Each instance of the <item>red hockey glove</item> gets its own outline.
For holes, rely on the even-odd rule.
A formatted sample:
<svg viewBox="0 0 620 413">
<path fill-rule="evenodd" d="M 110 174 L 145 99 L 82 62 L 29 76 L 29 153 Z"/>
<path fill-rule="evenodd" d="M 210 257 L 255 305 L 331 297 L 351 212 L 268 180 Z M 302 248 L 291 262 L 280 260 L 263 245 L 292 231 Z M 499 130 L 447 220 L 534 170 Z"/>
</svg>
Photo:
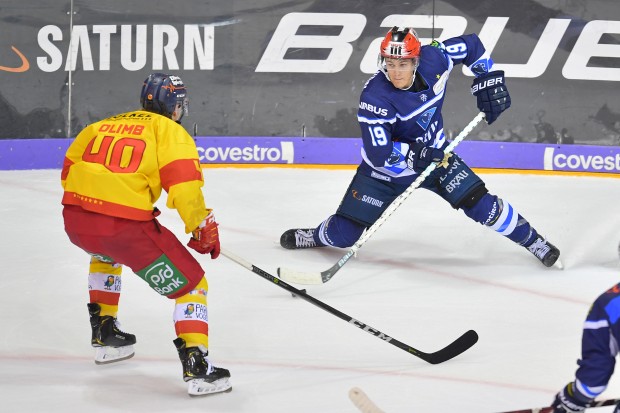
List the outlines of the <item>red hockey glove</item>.
<svg viewBox="0 0 620 413">
<path fill-rule="evenodd" d="M 210 254 L 212 259 L 216 259 L 220 253 L 220 242 L 219 238 L 218 225 L 215 221 L 213 213 L 211 211 L 209 214 L 202 222 L 192 233 L 192 237 L 188 243 L 187 246 L 202 254 Z"/>
</svg>

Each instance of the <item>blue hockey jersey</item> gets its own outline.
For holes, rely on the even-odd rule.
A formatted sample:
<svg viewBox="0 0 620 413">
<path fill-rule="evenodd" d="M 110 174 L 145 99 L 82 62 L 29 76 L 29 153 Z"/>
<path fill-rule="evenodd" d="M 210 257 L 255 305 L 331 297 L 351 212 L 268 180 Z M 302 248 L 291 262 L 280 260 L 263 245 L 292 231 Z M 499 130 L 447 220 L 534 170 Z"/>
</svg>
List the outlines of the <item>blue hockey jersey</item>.
<svg viewBox="0 0 620 413">
<path fill-rule="evenodd" d="M 602 294 L 595 300 L 584 323 L 582 341 L 582 356 L 578 363 L 579 367 L 576 373 L 576 388 L 583 394 L 590 398 L 594 398 L 604 391 L 614 371 L 615 363 L 615 358 L 619 351 L 618 344 L 620 337 L 620 282 Z"/>
<path fill-rule="evenodd" d="M 418 175 L 406 167 L 406 155 L 410 143 L 417 141 L 432 147 L 443 149 L 448 145 L 444 131 L 441 111 L 446 93 L 446 84 L 454 64 L 465 64 L 477 76 L 490 71 L 493 63 L 477 35 L 471 34 L 449 39 L 441 43 L 436 41 L 421 48 L 419 64 L 416 77 L 421 76 L 427 86 L 421 90 L 415 91 L 413 87 L 406 90 L 395 88 L 381 69 L 372 76 L 366 84 L 360 98 L 358 116 L 363 142 L 361 172 L 376 178 L 409 185 Z"/>
</svg>

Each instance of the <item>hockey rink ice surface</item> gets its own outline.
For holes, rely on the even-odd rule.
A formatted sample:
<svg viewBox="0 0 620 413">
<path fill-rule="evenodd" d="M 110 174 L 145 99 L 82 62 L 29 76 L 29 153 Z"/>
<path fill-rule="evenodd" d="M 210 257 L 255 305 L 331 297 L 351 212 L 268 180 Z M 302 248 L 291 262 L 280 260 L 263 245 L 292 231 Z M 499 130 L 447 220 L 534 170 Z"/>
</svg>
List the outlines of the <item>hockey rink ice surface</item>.
<svg viewBox="0 0 620 413">
<path fill-rule="evenodd" d="M 86 304 L 88 300 L 87 279 L 89 257 L 67 240 L 61 218 L 59 170 L 0 172 L 0 221 L 3 276 L 0 327 L 0 412 L 137 412 L 358 413 L 347 394 L 352 387 L 360 388 L 386 413 L 501 412 L 549 405 L 555 393 L 573 377 L 580 354 L 581 327 L 592 300 L 620 280 L 618 245 L 620 238 L 620 178 L 599 176 L 481 173 L 490 191 L 507 200 L 561 251 L 565 270 L 545 268 L 527 251 L 469 219 L 428 191 L 417 190 L 330 281 L 323 285 L 306 287 L 309 295 L 423 352 L 435 352 L 471 328 L 479 333 L 479 342 L 459 357 L 439 365 L 430 364 L 355 327 L 271 283 L 222 256 L 214 261 L 196 254 L 206 271 L 209 284 L 210 360 L 232 372 L 233 392 L 198 398 L 189 398 L 174 345 L 173 302 L 157 294 L 127 268 L 124 272 L 119 317 L 123 330 L 137 334 L 136 355 L 128 361 L 102 366 L 94 365 Z M 215 209 L 223 247 L 274 275 L 280 266 L 319 271 L 329 268 L 346 253 L 345 249 L 284 250 L 278 245 L 281 232 L 292 227 L 313 227 L 335 211 L 354 170 L 258 168 L 210 168 L 204 170 L 206 204 Z M 157 204 L 163 212 L 159 219 L 184 241 L 188 240 L 176 211 L 165 208 L 165 192 Z M 620 397 L 620 372 L 599 399 Z M 612 412 L 612 406 L 593 410 L 599 413 Z"/>
</svg>

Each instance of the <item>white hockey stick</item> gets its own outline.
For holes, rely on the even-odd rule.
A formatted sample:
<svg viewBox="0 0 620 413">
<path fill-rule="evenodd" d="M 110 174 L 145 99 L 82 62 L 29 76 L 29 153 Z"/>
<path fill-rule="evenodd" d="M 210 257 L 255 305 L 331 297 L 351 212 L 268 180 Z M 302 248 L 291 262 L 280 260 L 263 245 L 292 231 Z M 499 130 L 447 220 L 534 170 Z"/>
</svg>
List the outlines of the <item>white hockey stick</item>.
<svg viewBox="0 0 620 413">
<path fill-rule="evenodd" d="M 349 398 L 358 409 L 362 413 L 384 413 L 366 394 L 364 391 L 357 387 L 349 389 Z"/>
<path fill-rule="evenodd" d="M 286 281 L 299 284 L 316 285 L 325 283 L 331 279 L 336 273 L 341 268 L 346 264 L 387 219 L 411 194 L 414 190 L 418 188 L 429 175 L 435 170 L 439 163 L 431 163 L 406 190 L 393 201 L 372 226 L 367 229 L 358 240 L 340 260 L 330 268 L 321 272 L 304 272 L 284 267 L 278 268 L 277 272 L 279 277 Z M 480 112 L 458 135 L 444 150 L 446 154 L 451 153 L 455 148 L 484 118 L 484 113 Z"/>
</svg>

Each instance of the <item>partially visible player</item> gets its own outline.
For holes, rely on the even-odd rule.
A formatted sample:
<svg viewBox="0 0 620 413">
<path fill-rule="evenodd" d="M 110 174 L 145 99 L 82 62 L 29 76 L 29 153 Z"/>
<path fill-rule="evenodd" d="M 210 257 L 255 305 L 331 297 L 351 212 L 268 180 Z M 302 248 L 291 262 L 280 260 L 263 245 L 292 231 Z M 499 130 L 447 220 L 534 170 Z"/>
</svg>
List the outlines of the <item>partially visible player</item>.
<svg viewBox="0 0 620 413">
<path fill-rule="evenodd" d="M 444 132 L 441 110 L 445 98 L 447 81 L 455 64 L 464 64 L 476 75 L 471 90 L 476 97 L 479 110 L 485 113 L 486 120 L 490 125 L 511 105 L 503 71 L 493 70 L 493 61 L 476 34 L 471 34 L 449 39 L 442 43 L 435 41 L 426 46 L 421 46 L 414 29 L 393 27 L 386 35 L 381 44 L 379 54 L 379 71 L 368 80 L 361 94 L 357 119 L 360 125 L 363 143 L 361 163 L 336 212 L 315 228 L 291 229 L 282 234 L 280 242 L 284 248 L 293 249 L 329 246 L 345 248 L 354 244 L 366 228 L 370 227 L 396 198 L 405 191 L 424 169 L 432 162 L 444 162 L 423 183 L 421 187 L 435 192 L 454 208 L 462 210 L 470 219 L 488 227 L 528 250 L 548 268 L 559 259 L 560 251 L 542 236 L 508 201 L 490 193 L 481 178 L 472 171 L 457 154 L 445 158 L 444 150 L 449 143 Z"/>
<path fill-rule="evenodd" d="M 188 110 L 187 88 L 178 76 L 154 72 L 144 82 L 140 98 L 142 110 L 122 113 L 92 124 L 80 132 L 67 151 L 61 177 L 64 194 L 62 199 L 65 228 L 71 242 L 91 255 L 88 283 L 90 299 L 88 306 L 92 331 L 91 345 L 96 348 L 95 363 L 100 364 L 124 360 L 134 355 L 135 336 L 121 330 L 117 320 L 122 266 L 128 266 L 157 293 L 175 301 L 173 317 L 177 337 L 174 341 L 182 364 L 184 378 L 190 395 L 201 395 L 231 390 L 229 370 L 212 366 L 208 358 L 207 280 L 199 263 L 172 233 L 158 222 L 159 211 L 153 206 L 164 189 L 167 193 L 167 207 L 176 209 L 184 223 L 186 232 L 193 234 L 187 246 L 203 254 L 210 254 L 213 260 L 220 254 L 218 226 L 211 209 L 206 208 L 202 190 L 203 178 L 195 142 L 179 123 Z"/>
<path fill-rule="evenodd" d="M 583 326 L 582 343 L 582 355 L 578 363 L 579 367 L 576 372 L 575 380 L 569 383 L 556 395 L 552 405 L 554 413 L 572 413 L 581 412 L 587 408 L 593 400 L 605 390 L 614 371 L 616 359 L 619 351 L 620 333 L 620 284 L 616 284 L 597 298 L 591 307 Z M 615 407 L 614 413 L 620 413 L 620 404 Z"/>
</svg>

